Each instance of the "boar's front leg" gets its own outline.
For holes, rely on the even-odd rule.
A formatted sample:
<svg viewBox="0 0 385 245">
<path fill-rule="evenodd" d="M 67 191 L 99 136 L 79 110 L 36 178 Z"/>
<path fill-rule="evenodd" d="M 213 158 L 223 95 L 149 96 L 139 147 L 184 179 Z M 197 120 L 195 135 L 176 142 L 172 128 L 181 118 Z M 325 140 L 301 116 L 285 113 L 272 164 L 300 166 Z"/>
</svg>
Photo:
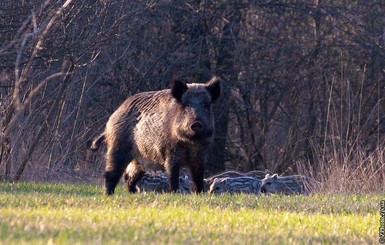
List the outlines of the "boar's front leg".
<svg viewBox="0 0 385 245">
<path fill-rule="evenodd" d="M 195 187 L 195 192 L 197 193 L 202 193 L 200 192 L 204 191 L 204 174 L 205 168 L 203 160 L 199 159 L 198 159 L 194 161 L 190 167 L 190 170 Z"/>
<path fill-rule="evenodd" d="M 168 176 L 169 182 L 169 190 L 170 192 L 174 192 L 178 191 L 179 187 L 179 176 L 180 166 L 178 162 L 173 159 L 169 159 L 166 161 L 166 165 L 165 168 Z"/>
</svg>

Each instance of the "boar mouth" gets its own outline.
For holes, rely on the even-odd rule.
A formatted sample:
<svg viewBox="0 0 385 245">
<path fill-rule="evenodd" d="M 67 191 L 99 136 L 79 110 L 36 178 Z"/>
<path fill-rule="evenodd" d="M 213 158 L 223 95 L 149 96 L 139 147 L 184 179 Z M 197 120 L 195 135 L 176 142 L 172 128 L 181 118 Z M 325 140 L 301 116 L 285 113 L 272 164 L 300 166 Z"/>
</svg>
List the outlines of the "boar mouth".
<svg viewBox="0 0 385 245">
<path fill-rule="evenodd" d="M 182 132 L 181 131 L 180 136 L 186 140 L 193 142 L 199 142 L 206 143 L 210 143 L 213 135 L 213 131 L 208 131 L 202 132 L 196 133 L 198 132 L 189 131 L 191 132 Z"/>
<path fill-rule="evenodd" d="M 191 140 L 196 141 L 211 139 L 211 138 L 213 135 L 213 131 L 209 130 L 211 131 L 199 132 L 201 133 L 195 133 L 192 135 L 190 137 Z"/>
</svg>

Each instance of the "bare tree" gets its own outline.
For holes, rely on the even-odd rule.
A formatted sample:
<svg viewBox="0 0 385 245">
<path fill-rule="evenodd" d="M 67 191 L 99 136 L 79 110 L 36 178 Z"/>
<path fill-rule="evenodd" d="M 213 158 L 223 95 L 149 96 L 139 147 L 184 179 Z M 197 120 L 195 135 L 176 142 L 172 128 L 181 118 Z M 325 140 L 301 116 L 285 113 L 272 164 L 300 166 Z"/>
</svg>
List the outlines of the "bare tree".
<svg viewBox="0 0 385 245">
<path fill-rule="evenodd" d="M 355 159 L 373 158 L 373 154 L 379 154 L 384 144 L 385 125 L 384 108 L 385 25 L 384 4 L 379 0 L 369 2 L 323 1 L 182 1 L 178 0 L 144 1 L 22 1 L 5 0 L 0 5 L 0 121 L 1 125 L 0 146 L 0 169 L 4 179 L 88 180 L 92 177 L 101 177 L 103 161 L 102 154 L 92 155 L 87 150 L 87 143 L 102 130 L 109 116 L 126 97 L 137 92 L 167 88 L 174 74 L 190 82 L 205 82 L 214 74 L 221 76 L 224 85 L 223 96 L 215 107 L 216 121 L 215 141 L 207 169 L 212 173 L 228 169 L 247 171 L 266 168 L 279 174 L 325 169 L 325 163 L 336 162 L 336 167 L 349 163 L 353 166 L 363 168 Z M 379 176 L 385 165 L 380 158 L 374 166 L 366 160 L 364 165 L 374 167 L 371 176 Z"/>
</svg>

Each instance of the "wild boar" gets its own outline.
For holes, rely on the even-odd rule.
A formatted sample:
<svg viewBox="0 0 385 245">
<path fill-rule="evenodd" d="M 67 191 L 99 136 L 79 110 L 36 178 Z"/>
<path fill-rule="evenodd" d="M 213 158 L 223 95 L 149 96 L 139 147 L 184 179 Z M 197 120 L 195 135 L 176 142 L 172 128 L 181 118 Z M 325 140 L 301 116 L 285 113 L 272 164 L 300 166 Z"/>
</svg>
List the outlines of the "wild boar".
<svg viewBox="0 0 385 245">
<path fill-rule="evenodd" d="M 204 180 L 205 184 L 205 189 L 208 190 L 216 178 L 217 179 L 228 177 L 232 178 L 243 177 L 251 177 L 256 178 L 261 180 L 264 179 L 266 174 L 265 171 L 258 170 L 254 170 L 252 171 L 251 171 L 244 173 L 236 171 L 226 171 L 207 178 Z"/>
<path fill-rule="evenodd" d="M 102 134 L 96 140 L 95 145 L 104 140 L 107 146 L 105 174 L 105 193 L 109 195 L 113 194 L 116 186 L 128 165 L 126 180 L 130 192 L 136 192 L 136 184 L 143 175 L 147 165 L 159 167 L 167 172 L 170 191 L 177 191 L 179 187 L 179 172 L 182 167 L 186 167 L 190 170 L 196 193 L 203 191 L 203 182 L 205 167 L 205 156 L 212 141 L 214 130 L 214 119 L 212 111 L 212 105 L 219 97 L 221 93 L 221 85 L 217 76 L 204 84 L 196 83 L 189 84 L 174 78 L 170 89 L 139 93 L 129 97 L 110 117 Z"/>
<path fill-rule="evenodd" d="M 251 177 L 244 176 L 242 177 L 229 177 L 215 178 L 210 187 L 209 192 L 210 193 L 220 194 L 223 193 L 240 193 L 259 194 L 260 192 L 262 181 L 258 179 Z"/>
<path fill-rule="evenodd" d="M 163 172 L 161 171 L 157 171 L 155 172 L 148 172 L 144 173 L 143 178 L 142 176 L 136 185 L 136 191 L 139 192 L 156 192 L 160 193 L 167 192 L 169 188 L 167 175 Z M 179 176 L 179 188 L 178 192 L 183 193 L 190 193 L 191 191 L 191 183 L 189 178 L 188 175 L 183 175 L 183 174 Z M 127 185 L 128 176 L 126 172 L 122 175 L 126 185 Z"/>
<path fill-rule="evenodd" d="M 268 173 L 262 181 L 261 191 L 262 193 L 279 194 L 284 194 L 288 195 L 293 194 L 299 194 L 308 195 L 317 188 L 321 187 L 321 183 L 315 180 L 302 175 L 278 176 L 277 174 L 269 175 Z"/>
</svg>

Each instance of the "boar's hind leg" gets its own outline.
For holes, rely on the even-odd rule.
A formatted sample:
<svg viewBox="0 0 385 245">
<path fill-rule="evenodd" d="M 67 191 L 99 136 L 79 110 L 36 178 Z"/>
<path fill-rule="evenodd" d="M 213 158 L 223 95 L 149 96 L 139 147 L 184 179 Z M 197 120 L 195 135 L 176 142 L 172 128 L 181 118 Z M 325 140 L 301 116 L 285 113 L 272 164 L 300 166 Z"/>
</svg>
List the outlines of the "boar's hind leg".
<svg viewBox="0 0 385 245">
<path fill-rule="evenodd" d="M 138 162 L 138 161 L 134 159 L 134 160 L 131 161 L 127 167 L 126 172 L 125 170 L 124 178 L 127 189 L 129 192 L 134 193 L 137 191 L 136 187 L 137 183 L 143 176 L 145 172 L 143 168 Z"/>
<path fill-rule="evenodd" d="M 114 194 L 114 190 L 128 164 L 131 159 L 130 160 L 130 155 L 127 151 L 115 150 L 109 150 L 106 157 L 107 157 L 106 167 L 104 176 L 105 178 L 105 194 L 110 195 Z"/>
<path fill-rule="evenodd" d="M 192 177 L 195 187 L 195 192 L 198 193 L 204 191 L 204 169 L 205 171 L 203 164 L 198 163 L 200 164 L 195 163 L 194 165 L 190 167 L 190 169 Z"/>
</svg>

